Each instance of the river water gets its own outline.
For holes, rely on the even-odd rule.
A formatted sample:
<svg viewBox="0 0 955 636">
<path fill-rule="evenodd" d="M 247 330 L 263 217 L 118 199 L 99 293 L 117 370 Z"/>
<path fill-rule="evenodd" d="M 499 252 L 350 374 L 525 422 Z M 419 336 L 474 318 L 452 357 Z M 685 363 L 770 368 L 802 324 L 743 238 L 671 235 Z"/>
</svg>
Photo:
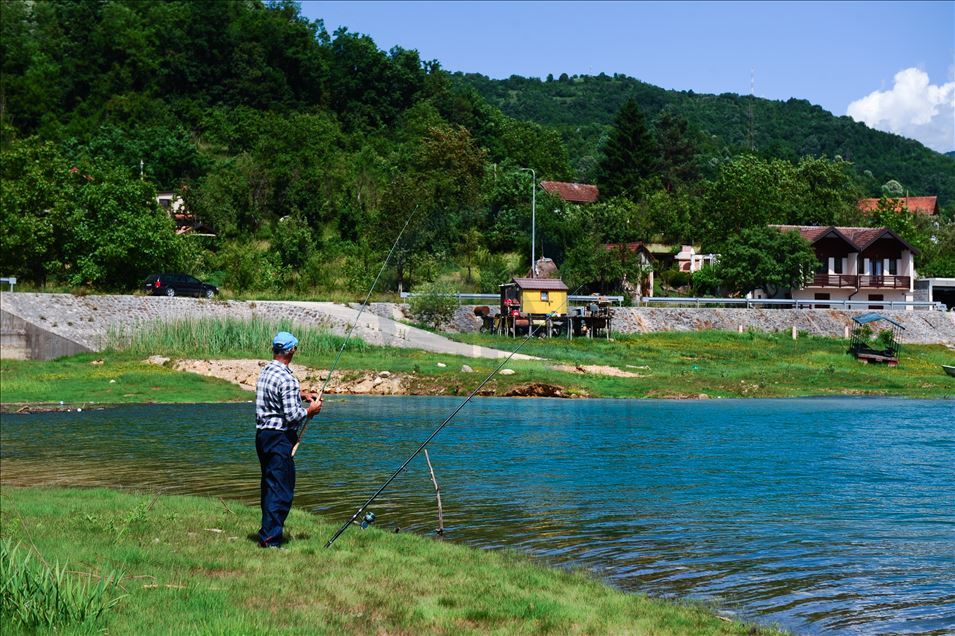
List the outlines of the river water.
<svg viewBox="0 0 955 636">
<path fill-rule="evenodd" d="M 441 490 L 448 539 L 486 548 L 512 547 L 553 564 L 586 567 L 615 586 L 656 596 L 699 599 L 746 620 L 776 624 L 799 633 L 955 633 L 955 401 L 872 399 L 727 400 L 698 401 L 500 399 L 479 397 L 466 407 L 428 447 Z M 114 485 L 226 497 L 257 504 L 258 486 L 251 404 L 138 406 L 79 412 L 2 416 L 3 482 Z M 344 522 L 462 400 L 452 398 L 332 396 L 311 427 L 297 458 L 299 481 L 295 504 Z M 434 490 L 422 455 L 371 506 L 382 528 L 430 534 L 438 523 Z"/>
</svg>

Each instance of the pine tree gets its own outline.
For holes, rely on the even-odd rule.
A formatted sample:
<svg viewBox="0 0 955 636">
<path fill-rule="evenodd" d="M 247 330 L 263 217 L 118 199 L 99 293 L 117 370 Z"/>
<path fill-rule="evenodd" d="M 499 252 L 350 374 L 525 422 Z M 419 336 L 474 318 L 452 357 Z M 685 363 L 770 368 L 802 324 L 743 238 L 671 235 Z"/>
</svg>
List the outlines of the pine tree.
<svg viewBox="0 0 955 636">
<path fill-rule="evenodd" d="M 696 161 L 697 148 L 688 121 L 684 118 L 666 107 L 655 120 L 656 140 L 660 159 L 659 170 L 663 183 L 667 190 L 672 192 L 681 184 L 692 182 L 699 178 L 699 171 Z"/>
<path fill-rule="evenodd" d="M 630 97 L 617 114 L 609 138 L 602 148 L 602 155 L 598 167 L 598 181 L 602 194 L 615 196 L 634 192 L 642 180 L 656 173 L 658 155 L 654 141 L 647 127 L 645 117 L 634 99 Z"/>
</svg>

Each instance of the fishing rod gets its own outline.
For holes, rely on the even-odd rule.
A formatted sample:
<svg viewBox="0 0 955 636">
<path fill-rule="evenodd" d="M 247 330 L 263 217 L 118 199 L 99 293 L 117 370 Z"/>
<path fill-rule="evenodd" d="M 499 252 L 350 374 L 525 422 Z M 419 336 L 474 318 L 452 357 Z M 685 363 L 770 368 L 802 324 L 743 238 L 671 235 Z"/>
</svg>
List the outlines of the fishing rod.
<svg viewBox="0 0 955 636">
<path fill-rule="evenodd" d="M 324 381 L 319 393 L 312 401 L 321 399 L 332 376 L 338 365 L 348 341 L 369 301 L 370 297 L 400 240 L 403 233 L 416 213 L 420 204 L 416 204 L 401 230 L 392 246 L 363 302 L 358 314 L 351 325 L 341 346 L 335 360 Z M 298 439 L 291 452 L 293 458 L 300 445 L 311 418 L 310 415 L 302 425 L 298 435 Z"/>
<path fill-rule="evenodd" d="M 332 544 L 367 508 L 385 489 L 438 434 L 453 418 L 457 413 L 461 411 L 482 388 L 497 374 L 530 339 L 536 333 L 529 323 L 528 334 L 500 365 L 491 372 L 466 398 L 430 435 L 414 452 L 384 483 L 352 516 L 348 521 L 344 523 L 327 542 L 324 548 L 329 548 Z M 568 298 L 564 303 L 564 307 L 569 301 L 569 296 L 580 290 L 581 285 L 572 294 L 568 294 Z"/>
</svg>

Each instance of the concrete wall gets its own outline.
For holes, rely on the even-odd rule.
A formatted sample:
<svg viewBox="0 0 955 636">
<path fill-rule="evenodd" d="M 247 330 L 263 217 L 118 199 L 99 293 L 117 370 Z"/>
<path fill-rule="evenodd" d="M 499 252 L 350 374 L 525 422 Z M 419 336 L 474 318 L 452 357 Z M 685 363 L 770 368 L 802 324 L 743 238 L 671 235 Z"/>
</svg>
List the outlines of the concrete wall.
<svg viewBox="0 0 955 636">
<path fill-rule="evenodd" d="M 11 359 L 32 359 L 47 360 L 79 353 L 91 351 L 91 349 L 71 340 L 44 329 L 6 311 L 0 310 L 0 358 Z"/>
</svg>

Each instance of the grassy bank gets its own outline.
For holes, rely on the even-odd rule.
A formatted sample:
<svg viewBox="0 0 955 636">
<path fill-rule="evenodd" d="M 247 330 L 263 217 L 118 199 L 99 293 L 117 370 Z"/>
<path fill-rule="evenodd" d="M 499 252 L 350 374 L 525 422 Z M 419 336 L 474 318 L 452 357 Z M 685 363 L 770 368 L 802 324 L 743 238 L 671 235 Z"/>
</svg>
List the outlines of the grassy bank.
<svg viewBox="0 0 955 636">
<path fill-rule="evenodd" d="M 619 592 L 584 574 L 547 569 L 511 553 L 482 551 L 415 536 L 352 528 L 328 551 L 322 547 L 337 526 L 315 516 L 293 509 L 288 525 L 292 538 L 286 550 L 260 550 L 250 538 L 258 523 L 258 510 L 206 498 L 138 495 L 100 489 L 5 488 L 0 507 L 2 538 L 20 546 L 19 554 L 29 553 L 38 574 L 56 564 L 66 568 L 72 584 L 120 573 L 118 585 L 106 588 L 104 603 L 116 602 L 96 621 L 66 627 L 65 631 L 88 632 L 105 628 L 111 633 L 212 633 L 251 634 L 277 630 L 293 633 L 470 633 L 717 634 L 750 633 L 746 626 L 720 619 L 704 608 L 659 601 Z M 14 608 L 4 596 L 4 631 L 11 627 Z"/>
<path fill-rule="evenodd" d="M 546 360 L 509 362 L 515 375 L 495 377 L 481 394 L 498 395 L 519 394 L 529 384 L 538 383 L 560 388 L 564 395 L 624 398 L 770 397 L 860 395 L 938 398 L 951 396 L 955 383 L 940 367 L 953 361 L 955 354 L 940 345 L 904 345 L 900 366 L 863 365 L 847 354 L 843 339 L 802 336 L 795 341 L 787 334 L 735 333 L 711 331 L 620 336 L 612 341 L 580 339 L 532 339 L 520 351 Z M 143 363 L 146 357 L 156 354 L 179 359 L 267 359 L 270 334 L 291 325 L 235 321 L 192 321 L 175 324 L 160 324 L 135 332 L 114 350 L 51 361 L 1 361 L 3 404 L 60 403 L 212 402 L 251 399 L 251 394 L 225 382 Z M 412 350 L 374 347 L 357 340 L 350 341 L 339 367 L 340 377 L 348 378 L 366 371 L 389 371 L 404 376 L 408 393 L 423 395 L 463 395 L 472 391 L 499 362 Z M 343 339 L 317 330 L 295 329 L 302 342 L 295 362 L 316 368 L 330 368 Z M 521 340 L 490 336 L 461 335 L 458 340 L 511 351 Z M 591 365 L 611 367 L 637 377 L 616 377 L 572 369 Z M 474 372 L 461 371 L 466 363 Z M 572 371 L 554 369 L 560 365 Z"/>
<path fill-rule="evenodd" d="M 955 389 L 955 382 L 942 371 L 941 364 L 953 364 L 955 353 L 940 345 L 903 345 L 900 364 L 896 367 L 862 364 L 846 353 L 848 343 L 843 339 L 802 335 L 794 341 L 789 334 L 745 333 L 705 331 L 645 334 L 617 336 L 613 341 L 578 339 L 534 339 L 522 348 L 521 352 L 575 365 L 605 365 L 636 373 L 639 378 L 611 378 L 592 376 L 572 376 L 580 387 L 595 397 L 695 397 L 702 394 L 712 397 L 780 397 L 854 395 L 896 396 L 933 398 L 950 397 Z M 463 341 L 490 346 L 501 339 L 492 336 L 468 335 L 457 337 Z M 559 378 L 542 371 L 542 381 Z"/>
</svg>

